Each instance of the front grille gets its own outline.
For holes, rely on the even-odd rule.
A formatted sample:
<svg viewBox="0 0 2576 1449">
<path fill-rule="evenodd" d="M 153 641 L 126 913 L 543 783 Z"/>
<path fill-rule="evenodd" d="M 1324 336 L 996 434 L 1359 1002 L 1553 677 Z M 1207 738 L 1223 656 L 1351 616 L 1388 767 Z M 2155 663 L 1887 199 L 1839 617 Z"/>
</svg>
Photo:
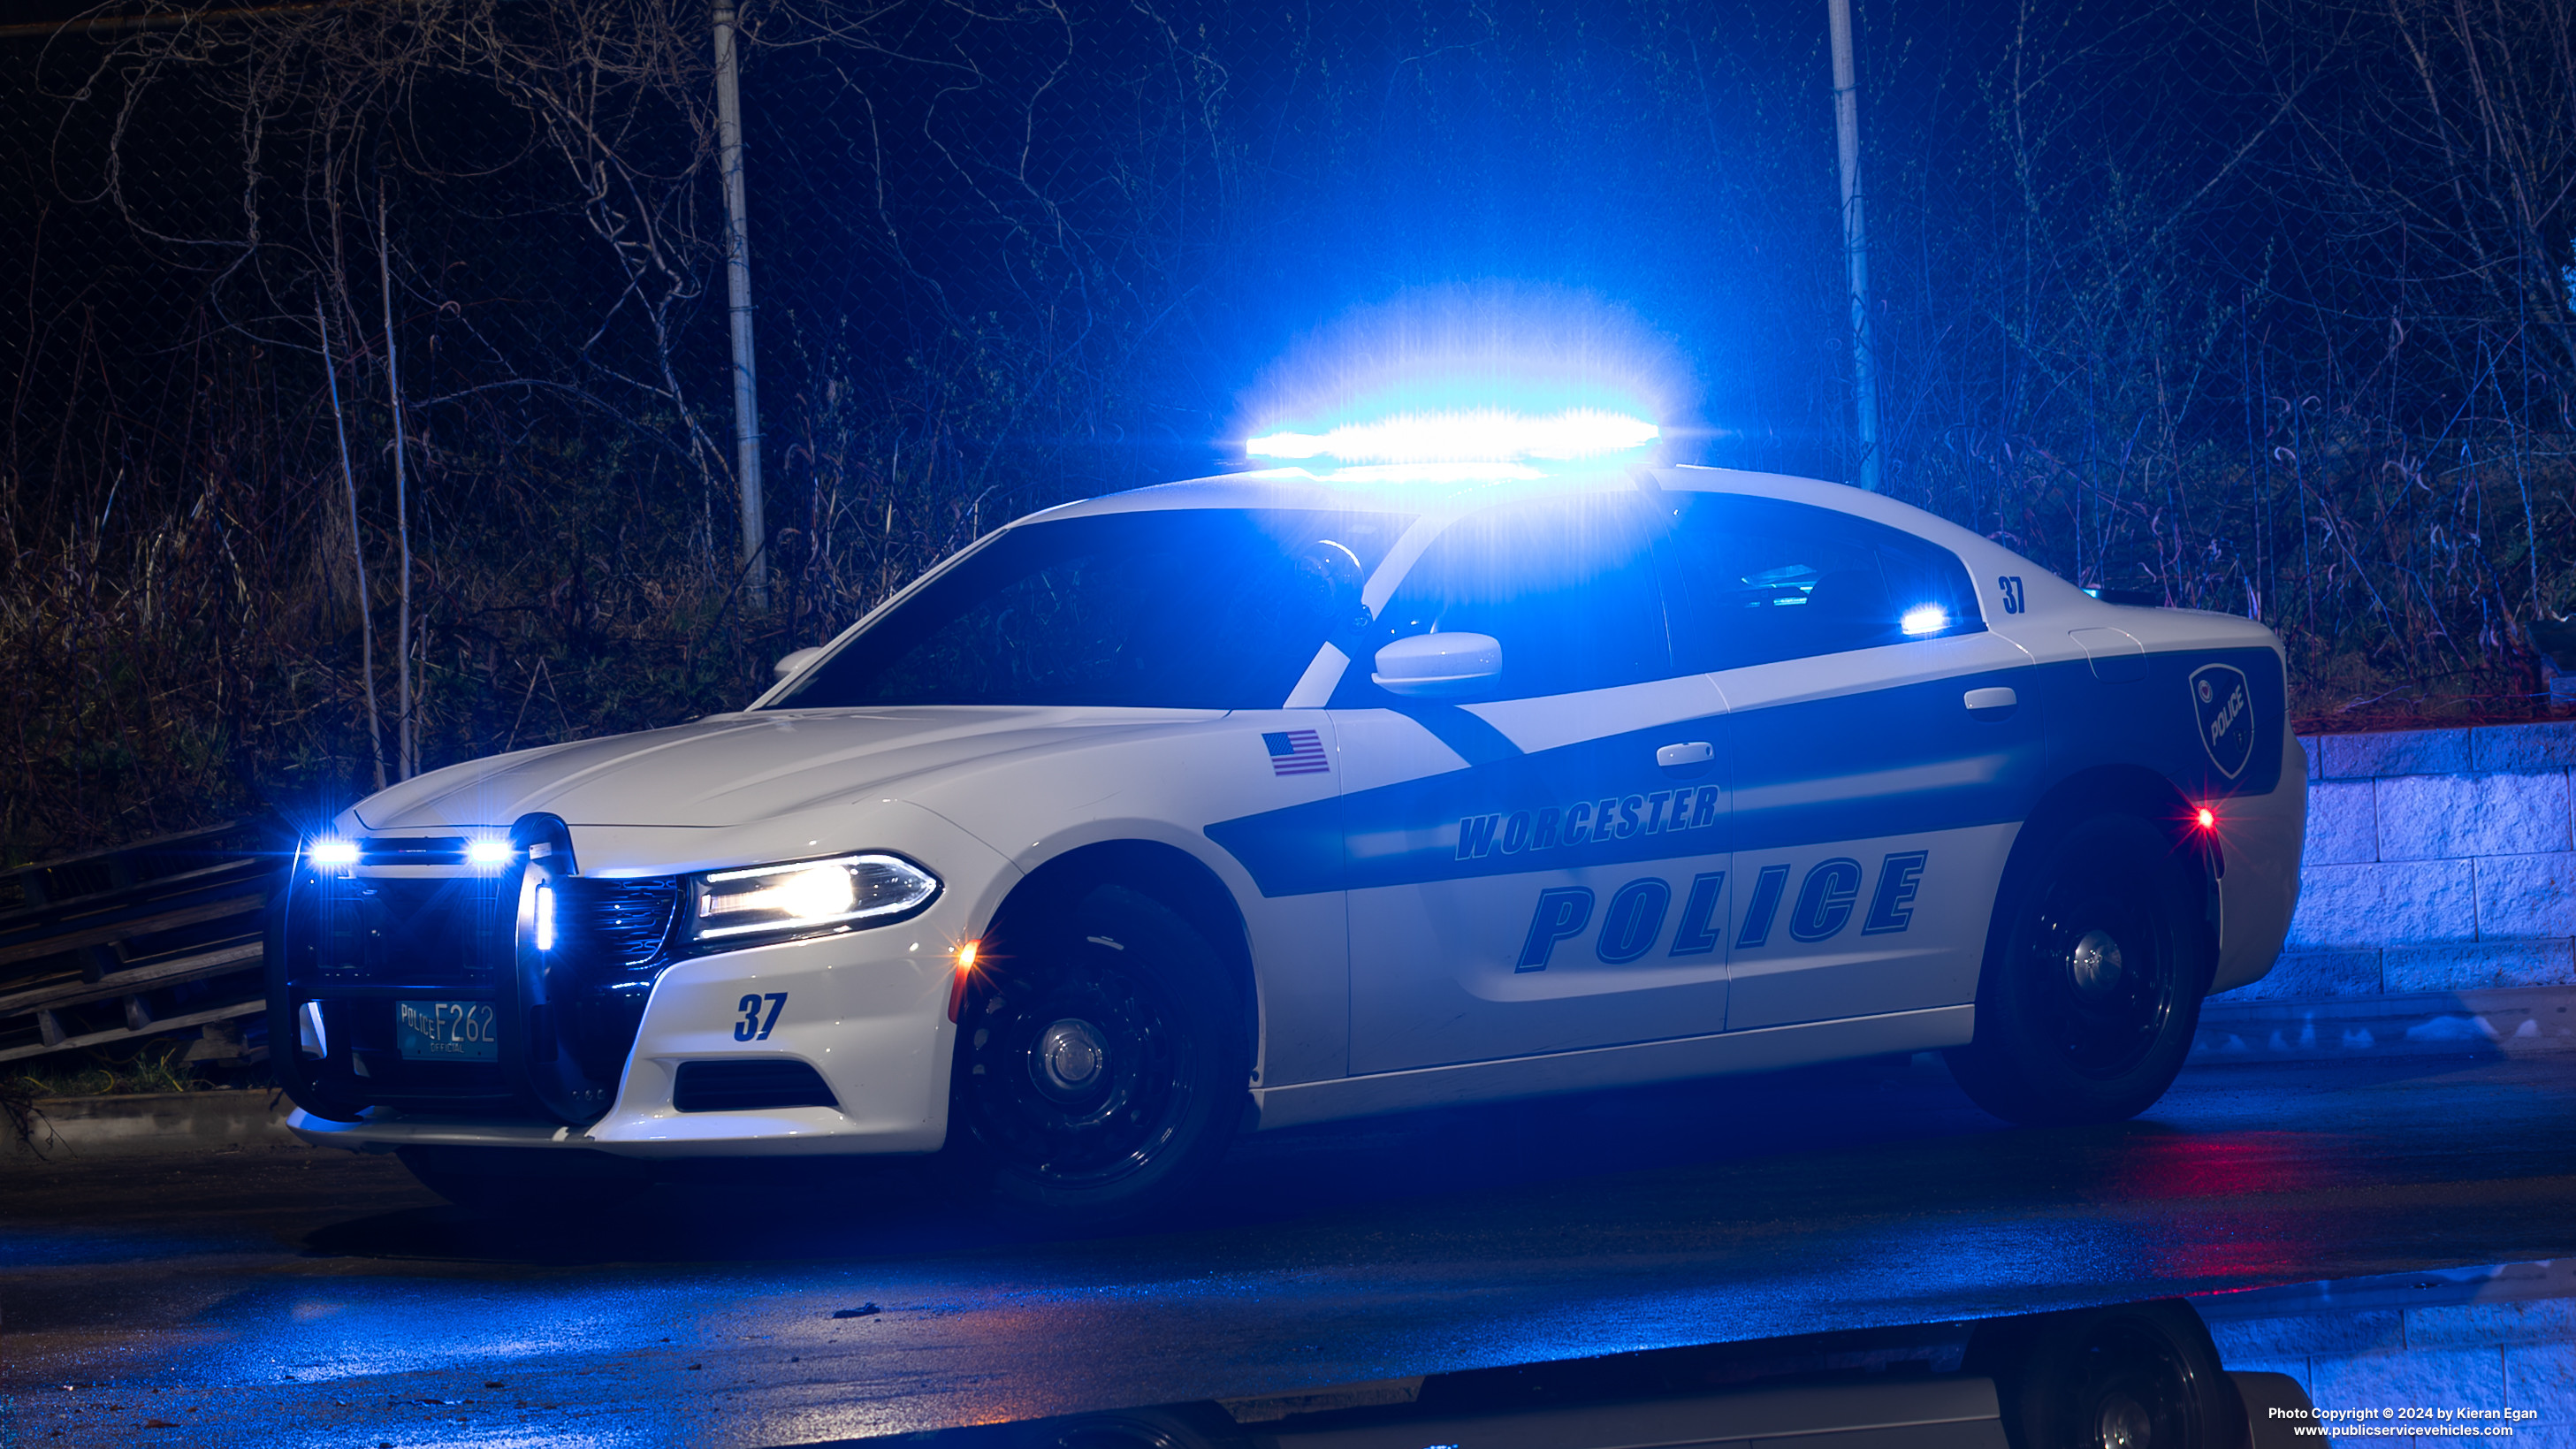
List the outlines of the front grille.
<svg viewBox="0 0 2576 1449">
<path fill-rule="evenodd" d="M 736 1062 L 688 1061 L 678 1066 L 672 1100 L 673 1108 L 682 1112 L 771 1109 L 804 1106 L 838 1107 L 837 1099 L 815 1069 L 806 1062 L 788 1060 L 757 1060 Z"/>
<path fill-rule="evenodd" d="M 610 880 L 575 877 L 556 882 L 560 894 L 558 927 L 568 948 L 579 950 L 595 969 L 630 972 L 662 965 L 678 909 L 680 893 L 675 879 Z"/>
<path fill-rule="evenodd" d="M 548 968 L 548 996 L 558 1004 L 560 1046 L 591 1081 L 614 1088 L 633 1046 L 652 984 L 670 961 L 669 944 L 681 897 L 676 879 L 611 880 L 576 877 L 558 881 L 558 960 Z"/>
</svg>

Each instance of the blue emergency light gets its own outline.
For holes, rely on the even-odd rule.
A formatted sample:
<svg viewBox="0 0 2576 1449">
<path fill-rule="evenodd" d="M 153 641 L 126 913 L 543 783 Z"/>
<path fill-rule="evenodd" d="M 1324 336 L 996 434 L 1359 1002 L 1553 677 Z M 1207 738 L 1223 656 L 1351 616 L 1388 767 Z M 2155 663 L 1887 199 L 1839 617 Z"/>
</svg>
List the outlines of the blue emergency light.
<svg viewBox="0 0 2576 1449">
<path fill-rule="evenodd" d="M 1464 465 L 1594 461 L 1648 447 L 1661 436 L 1656 424 L 1601 408 L 1578 407 L 1536 416 L 1497 407 L 1407 412 L 1370 422 L 1344 425 L 1320 434 L 1278 432 L 1251 439 L 1246 448 L 1252 456 L 1289 461 L 1328 459 L 1346 465 Z"/>
</svg>

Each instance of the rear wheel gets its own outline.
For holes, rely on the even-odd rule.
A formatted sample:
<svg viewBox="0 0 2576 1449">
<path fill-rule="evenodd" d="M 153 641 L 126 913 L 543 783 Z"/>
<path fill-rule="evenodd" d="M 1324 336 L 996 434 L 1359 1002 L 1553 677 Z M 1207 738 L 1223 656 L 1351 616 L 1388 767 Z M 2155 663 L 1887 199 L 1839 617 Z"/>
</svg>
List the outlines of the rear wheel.
<svg viewBox="0 0 2576 1449">
<path fill-rule="evenodd" d="M 972 987 L 961 1018 L 951 1148 L 971 1177 L 1008 1210 L 1061 1223 L 1100 1224 L 1133 1218 L 1168 1204 L 1189 1189 L 1224 1152 L 1241 1112 L 1250 1063 L 1224 959 L 1190 924 L 1154 900 L 1121 887 L 1100 887 L 1058 920 L 999 934 Z"/>
<path fill-rule="evenodd" d="M 1981 983 L 1973 1044 L 1948 1053 L 1953 1074 L 1978 1105 L 2009 1120 L 2032 1125 L 2121 1120 L 2147 1109 L 2168 1089 L 2189 1050 L 2207 972 L 2198 926 L 2196 866 L 2161 830 L 2132 815 L 2104 815 L 2088 818 L 2019 862 L 2007 884 Z"/>
<path fill-rule="evenodd" d="M 2224 1371 L 2204 1322 L 2181 1300 L 2164 1300 L 1981 1324 L 1968 1345 L 1962 1370 L 1994 1378 L 2006 1437 L 2013 1449 L 2240 1449 L 2247 1435 L 2243 1402 Z"/>
</svg>

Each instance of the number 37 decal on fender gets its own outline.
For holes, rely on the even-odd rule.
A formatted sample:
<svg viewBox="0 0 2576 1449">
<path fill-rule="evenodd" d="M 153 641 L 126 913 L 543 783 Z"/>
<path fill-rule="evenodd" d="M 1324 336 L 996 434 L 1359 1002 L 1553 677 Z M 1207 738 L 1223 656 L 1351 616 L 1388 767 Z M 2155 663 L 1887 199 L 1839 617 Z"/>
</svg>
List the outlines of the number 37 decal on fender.
<svg viewBox="0 0 2576 1449">
<path fill-rule="evenodd" d="M 789 993 L 779 992 L 764 995 L 747 993 L 740 998 L 735 1009 L 742 1017 L 733 1024 L 733 1040 L 744 1042 L 767 1039 L 775 1028 Z"/>
</svg>

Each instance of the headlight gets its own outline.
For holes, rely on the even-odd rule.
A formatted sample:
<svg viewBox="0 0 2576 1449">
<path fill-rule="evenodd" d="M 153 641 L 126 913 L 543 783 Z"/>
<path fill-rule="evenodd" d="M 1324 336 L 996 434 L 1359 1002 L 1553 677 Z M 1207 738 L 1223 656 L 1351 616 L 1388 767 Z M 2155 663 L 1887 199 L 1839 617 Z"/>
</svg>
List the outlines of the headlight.
<svg viewBox="0 0 2576 1449">
<path fill-rule="evenodd" d="M 816 861 L 761 866 L 709 873 L 691 878 L 691 938 L 702 942 L 762 933 L 800 933 L 847 925 L 864 925 L 910 912 L 932 900 L 941 886 L 937 878 L 915 864 L 890 855 L 861 854 Z"/>
</svg>

